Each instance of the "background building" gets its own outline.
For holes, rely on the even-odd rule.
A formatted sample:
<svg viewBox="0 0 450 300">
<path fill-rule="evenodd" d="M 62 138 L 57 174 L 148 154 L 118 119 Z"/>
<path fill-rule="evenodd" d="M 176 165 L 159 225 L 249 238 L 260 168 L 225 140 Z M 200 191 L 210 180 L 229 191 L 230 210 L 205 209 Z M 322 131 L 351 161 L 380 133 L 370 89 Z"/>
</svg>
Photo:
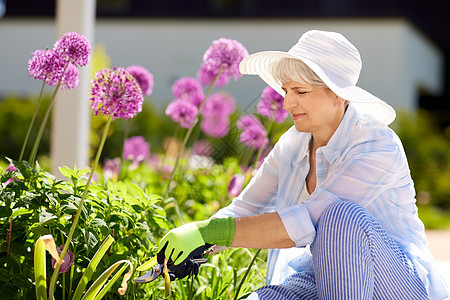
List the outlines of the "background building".
<svg viewBox="0 0 450 300">
<path fill-rule="evenodd" d="M 155 77 L 155 86 L 152 98 L 157 106 L 164 107 L 171 99 L 170 87 L 174 81 L 183 76 L 195 77 L 204 52 L 213 40 L 223 37 L 239 40 L 252 53 L 264 50 L 288 50 L 302 33 L 310 29 L 321 29 L 341 32 L 360 50 L 363 61 L 363 69 L 358 84 L 399 109 L 415 110 L 422 106 L 434 112 L 443 128 L 450 126 L 449 75 L 448 60 L 450 49 L 449 31 L 450 27 L 450 2 L 446 0 L 429 0 L 426 4 L 416 0 L 398 0 L 362 1 L 350 0 L 284 1 L 252 0 L 153 1 L 131 0 L 97 0 L 97 17 L 92 42 L 104 45 L 113 65 L 124 67 L 134 64 L 145 66 Z M 34 50 L 51 47 L 58 37 L 55 22 L 55 0 L 8 0 L 0 2 L 6 5 L 6 11 L 0 22 L 1 53 L 0 58 L 0 99 L 8 94 L 25 95 L 36 94 L 42 85 L 28 77 L 27 62 Z M 265 84 L 255 76 L 245 76 L 226 87 L 226 91 L 233 95 L 242 108 L 252 110 Z M 77 125 L 66 121 L 63 127 L 72 126 L 72 132 L 79 132 Z M 53 144 L 66 145 L 64 141 Z M 60 136 L 71 136 L 63 132 Z"/>
</svg>

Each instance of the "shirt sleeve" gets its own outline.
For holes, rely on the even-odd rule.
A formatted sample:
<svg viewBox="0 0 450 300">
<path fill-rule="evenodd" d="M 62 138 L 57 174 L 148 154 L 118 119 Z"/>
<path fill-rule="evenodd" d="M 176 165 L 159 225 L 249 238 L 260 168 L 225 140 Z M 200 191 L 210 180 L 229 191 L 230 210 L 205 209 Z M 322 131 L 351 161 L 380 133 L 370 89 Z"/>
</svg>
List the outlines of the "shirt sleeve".
<svg viewBox="0 0 450 300">
<path fill-rule="evenodd" d="M 249 183 L 240 194 L 238 197 L 234 198 L 231 204 L 220 210 L 212 216 L 213 218 L 234 217 L 239 217 L 250 216 L 270 212 L 275 210 L 275 203 L 278 190 L 279 172 L 279 159 L 281 156 L 281 141 L 282 137 L 265 159 L 263 163 L 258 170 L 256 175 L 251 179 Z"/>
<path fill-rule="evenodd" d="M 289 235 L 299 248 L 313 242 L 315 236 L 315 227 L 323 211 L 330 205 L 339 201 L 351 201 L 366 207 L 381 194 L 389 189 L 393 188 L 397 180 L 399 164 L 406 161 L 399 145 L 392 136 L 382 134 L 362 141 L 357 141 L 343 155 L 330 165 L 326 178 L 320 179 L 318 174 L 316 189 L 303 203 L 296 206 L 283 209 L 278 212 Z M 317 153 L 317 160 L 323 159 L 322 153 Z M 321 166 L 317 165 L 318 171 Z"/>
</svg>

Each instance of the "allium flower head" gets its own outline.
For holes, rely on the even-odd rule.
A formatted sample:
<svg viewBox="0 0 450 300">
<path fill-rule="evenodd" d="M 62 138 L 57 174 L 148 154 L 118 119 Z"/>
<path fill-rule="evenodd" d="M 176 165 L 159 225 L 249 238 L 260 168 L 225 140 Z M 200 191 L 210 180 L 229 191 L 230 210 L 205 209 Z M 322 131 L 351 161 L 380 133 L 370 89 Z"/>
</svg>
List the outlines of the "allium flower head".
<svg viewBox="0 0 450 300">
<path fill-rule="evenodd" d="M 171 102 L 166 109 L 165 113 L 174 121 L 180 123 L 180 126 L 184 128 L 190 128 L 194 121 L 197 115 L 198 111 L 197 107 L 191 103 L 183 100 L 176 100 Z"/>
<path fill-rule="evenodd" d="M 127 71 L 135 78 L 139 85 L 144 95 L 150 96 L 153 90 L 154 82 L 153 76 L 148 70 L 141 66 L 134 65 L 127 67 Z"/>
<path fill-rule="evenodd" d="M 123 154 L 123 158 L 127 160 L 133 160 L 133 167 L 137 167 L 137 165 L 146 159 L 150 157 L 150 144 L 146 141 L 144 137 L 140 136 L 135 136 L 129 138 L 125 140 Z"/>
<path fill-rule="evenodd" d="M 244 46 L 238 42 L 239 41 L 223 38 L 220 39 L 213 41 L 212 45 L 208 48 L 203 57 L 203 64 L 201 68 L 205 68 L 205 71 L 210 72 L 213 77 L 217 76 L 218 72 L 223 72 L 224 77 L 229 78 L 233 76 L 235 80 L 242 75 L 239 71 L 239 64 L 244 57 L 248 56 L 248 52 Z"/>
<path fill-rule="evenodd" d="M 68 249 L 63 261 L 63 262 L 60 267 L 58 273 L 64 273 L 69 271 L 72 265 L 75 258 L 75 254 L 73 253 Z M 56 248 L 58 255 L 60 255 L 64 247 L 64 245 L 60 245 L 62 246 L 56 247 Z M 52 256 L 51 263 L 53 270 L 55 267 L 56 261 Z"/>
<path fill-rule="evenodd" d="M 217 76 L 217 72 L 214 72 L 214 70 L 210 70 L 208 69 L 206 64 L 202 64 L 200 68 L 197 73 L 197 78 L 201 84 L 201 85 L 206 86 L 207 86 L 211 85 Z M 223 87 L 227 85 L 229 81 L 229 77 L 222 73 L 216 81 L 214 85 L 214 87 Z"/>
<path fill-rule="evenodd" d="M 28 67 L 29 75 L 35 79 L 42 80 L 49 86 L 56 86 L 60 79 L 63 73 L 66 64 L 61 58 L 55 51 L 46 49 L 47 50 L 37 50 L 32 53 L 32 58 L 28 62 Z"/>
<path fill-rule="evenodd" d="M 241 133 L 240 140 L 240 141 L 246 145 L 250 148 L 255 149 L 255 150 L 260 148 L 261 147 L 266 147 L 268 143 L 268 138 L 265 137 L 267 133 L 263 126 L 252 125 L 248 127 Z"/>
<path fill-rule="evenodd" d="M 204 133 L 209 136 L 216 138 L 221 138 L 227 135 L 229 131 L 229 117 L 227 116 L 218 115 L 214 115 L 212 116 L 204 117 L 201 124 L 201 128 Z"/>
<path fill-rule="evenodd" d="M 262 92 L 261 99 L 257 106 L 257 111 L 260 115 L 265 116 L 273 120 L 278 123 L 282 123 L 288 115 L 288 111 L 283 109 L 283 104 L 284 98 L 280 94 L 270 87 L 266 87 Z"/>
<path fill-rule="evenodd" d="M 202 115 L 206 117 L 211 116 L 219 116 L 228 117 L 234 112 L 235 108 L 235 99 L 230 95 L 226 93 L 217 93 L 213 94 L 205 100 L 205 103 L 201 110 Z"/>
<path fill-rule="evenodd" d="M 171 88 L 173 95 L 175 99 L 179 99 L 191 102 L 193 104 L 198 108 L 203 100 L 204 96 L 203 90 L 201 84 L 195 78 L 189 77 L 184 77 L 179 79 L 173 84 Z"/>
<path fill-rule="evenodd" d="M 250 126 L 257 125 L 255 126 L 259 126 L 263 128 L 263 126 L 259 120 L 258 119 L 258 118 L 252 115 L 245 115 L 240 118 L 237 123 L 237 127 L 240 129 L 244 129 Z"/>
<path fill-rule="evenodd" d="M 211 143 L 206 140 L 200 140 L 196 142 L 195 142 L 193 146 L 192 145 L 192 150 L 194 154 L 195 155 L 206 156 L 210 156 L 213 152 L 213 148 L 211 145 Z"/>
<path fill-rule="evenodd" d="M 71 62 L 77 66 L 85 66 L 88 64 L 90 57 L 91 47 L 90 43 L 84 35 L 81 35 L 75 32 L 68 32 L 62 36 L 59 40 L 55 42 L 53 50 L 60 55 L 62 60 L 66 62 Z"/>
<path fill-rule="evenodd" d="M 119 67 L 120 68 L 114 68 L 114 70 L 104 69 L 97 72 L 91 84 L 91 92 L 90 103 L 95 116 L 101 113 L 107 117 L 111 115 L 114 119 L 117 118 L 128 119 L 133 117 L 142 110 L 143 98 L 142 92 L 135 78 L 128 72 L 124 69 Z"/>
<path fill-rule="evenodd" d="M 69 63 L 65 72 L 64 73 L 62 80 L 61 88 L 64 90 L 64 89 L 68 90 L 69 89 L 74 89 L 78 86 L 79 80 L 79 72 L 80 72 L 77 67 L 73 64 Z"/>
</svg>

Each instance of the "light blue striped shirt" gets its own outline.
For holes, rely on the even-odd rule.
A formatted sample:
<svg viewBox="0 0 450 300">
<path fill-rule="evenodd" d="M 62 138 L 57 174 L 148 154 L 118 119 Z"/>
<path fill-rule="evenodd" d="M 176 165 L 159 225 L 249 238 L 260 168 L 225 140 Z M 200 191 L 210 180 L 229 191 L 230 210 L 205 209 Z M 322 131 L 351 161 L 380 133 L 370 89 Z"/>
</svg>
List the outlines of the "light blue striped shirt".
<svg viewBox="0 0 450 300">
<path fill-rule="evenodd" d="M 353 201 L 365 207 L 381 224 L 404 251 L 416 268 L 432 299 L 448 299 L 448 291 L 443 279 L 437 271 L 432 257 L 427 247 L 423 222 L 418 217 L 415 202 L 415 192 L 404 150 L 398 137 L 389 127 L 358 114 L 350 103 L 343 119 L 326 146 L 320 147 L 316 152 L 316 190 L 301 203 L 297 205 L 309 168 L 309 142 L 312 134 L 297 132 L 294 126 L 284 133 L 248 185 L 232 203 L 215 214 L 215 218 L 231 216 L 235 217 L 248 216 L 270 212 L 278 212 L 288 234 L 298 247 L 306 247 L 315 240 L 315 226 L 321 214 L 328 205 L 338 201 Z M 267 268 L 267 282 L 274 284 L 279 283 L 288 275 L 300 267 L 302 260 L 307 261 L 308 250 L 292 249 L 270 249 Z M 296 257 L 297 264 L 292 264 L 292 256 Z"/>
</svg>

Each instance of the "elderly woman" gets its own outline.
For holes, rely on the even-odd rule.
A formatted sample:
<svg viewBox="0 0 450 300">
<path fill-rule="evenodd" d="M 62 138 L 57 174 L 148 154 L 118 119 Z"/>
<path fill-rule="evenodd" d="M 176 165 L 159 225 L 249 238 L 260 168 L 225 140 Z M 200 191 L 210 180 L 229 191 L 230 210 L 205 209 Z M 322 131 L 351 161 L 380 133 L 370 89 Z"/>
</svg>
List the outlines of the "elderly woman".
<svg viewBox="0 0 450 300">
<path fill-rule="evenodd" d="M 437 272 L 427 247 L 423 224 L 418 217 L 413 184 L 402 144 L 396 134 L 387 126 L 395 119 L 395 111 L 386 103 L 356 85 L 361 69 L 360 52 L 340 33 L 313 30 L 306 32 L 288 52 L 268 51 L 247 56 L 240 64 L 241 73 L 258 75 L 269 85 L 285 97 L 284 107 L 291 115 L 294 125 L 282 136 L 245 189 L 230 205 L 222 209 L 209 220 L 186 224 L 170 231 L 160 242 L 159 260 L 170 257 L 177 266 L 208 244 L 224 246 L 271 249 L 269 253 L 267 276 L 268 285 L 256 290 L 248 299 L 448 299 L 449 294 L 443 280 Z"/>
</svg>

